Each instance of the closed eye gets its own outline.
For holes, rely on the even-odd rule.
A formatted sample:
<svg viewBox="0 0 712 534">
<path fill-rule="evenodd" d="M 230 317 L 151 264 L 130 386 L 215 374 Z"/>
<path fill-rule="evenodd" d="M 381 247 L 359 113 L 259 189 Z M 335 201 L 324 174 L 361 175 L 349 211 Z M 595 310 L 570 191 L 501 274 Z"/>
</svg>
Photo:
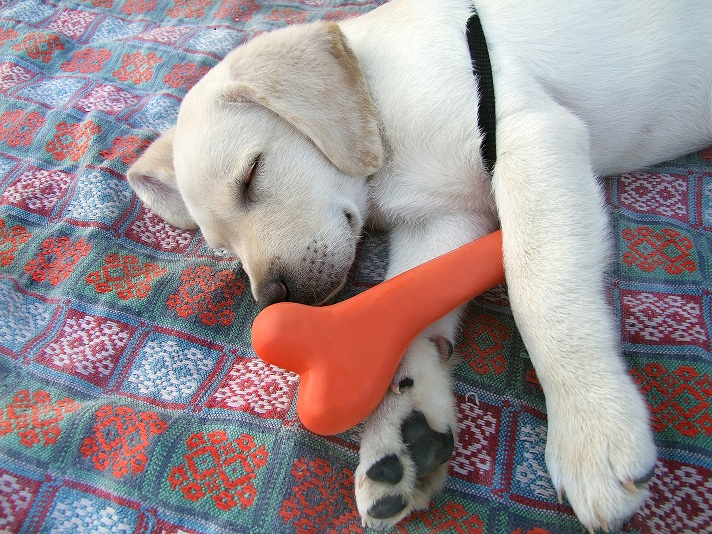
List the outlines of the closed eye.
<svg viewBox="0 0 712 534">
<path fill-rule="evenodd" d="M 247 173 L 244 177 L 241 183 L 241 195 L 245 202 L 256 202 L 255 185 L 256 178 L 260 170 L 262 161 L 262 155 L 258 154 L 254 159 Z"/>
</svg>

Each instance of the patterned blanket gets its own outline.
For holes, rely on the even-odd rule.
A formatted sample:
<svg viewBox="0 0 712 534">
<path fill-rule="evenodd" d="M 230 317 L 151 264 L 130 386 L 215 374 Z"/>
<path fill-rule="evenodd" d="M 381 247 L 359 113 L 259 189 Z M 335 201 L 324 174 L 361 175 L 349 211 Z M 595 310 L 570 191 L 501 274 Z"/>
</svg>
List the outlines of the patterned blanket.
<svg viewBox="0 0 712 534">
<path fill-rule="evenodd" d="M 183 94 L 233 47 L 261 32 L 284 25 L 318 19 L 340 20 L 371 9 L 384 0 L 0 0 L 0 441 L 0 532 L 199 533 L 362 532 L 352 491 L 359 429 L 329 438 L 313 435 L 301 426 L 295 414 L 296 376 L 257 360 L 250 344 L 250 324 L 257 311 L 238 263 L 207 250 L 200 234 L 170 227 L 139 203 L 124 179 L 127 168 L 160 132 L 173 123 Z M 623 529 L 633 533 L 712 533 L 712 350 L 710 344 L 712 257 L 712 148 L 645 171 L 602 181 L 611 210 L 616 253 L 609 295 L 618 315 L 626 360 L 651 409 L 660 452 L 650 501 Z M 497 288 L 470 304 L 457 347 L 463 358 L 455 373 L 460 407 L 459 438 L 447 487 L 427 511 L 409 518 L 396 531 L 525 534 L 583 532 L 568 506 L 559 504 L 544 465 L 546 417 L 541 389 L 512 319 L 505 288 Z M 383 235 L 364 240 L 346 297 L 379 282 L 384 275 L 388 249 Z"/>
</svg>

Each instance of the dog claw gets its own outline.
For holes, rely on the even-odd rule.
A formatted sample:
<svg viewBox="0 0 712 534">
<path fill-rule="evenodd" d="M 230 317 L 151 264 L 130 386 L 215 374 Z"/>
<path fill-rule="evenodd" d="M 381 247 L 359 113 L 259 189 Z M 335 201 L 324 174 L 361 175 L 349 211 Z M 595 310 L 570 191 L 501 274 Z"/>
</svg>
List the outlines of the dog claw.
<svg viewBox="0 0 712 534">
<path fill-rule="evenodd" d="M 357 482 L 357 486 L 359 489 L 363 487 L 363 483 L 364 484 L 367 477 L 365 474 L 361 474 L 358 479 Z"/>
<path fill-rule="evenodd" d="M 639 490 L 639 489 L 631 479 L 625 479 L 622 483 L 625 489 L 631 493 L 636 494 Z"/>
<path fill-rule="evenodd" d="M 587 525 L 587 529 L 589 533 L 590 534 L 595 534 L 595 530 L 594 529 L 591 525 Z"/>
<path fill-rule="evenodd" d="M 650 471 L 641 477 L 633 481 L 631 478 L 626 478 L 620 482 L 627 491 L 634 494 L 643 489 L 647 487 L 648 483 L 654 477 L 655 466 Z"/>
<path fill-rule="evenodd" d="M 557 499 L 559 504 L 563 504 L 563 497 L 564 493 L 562 488 L 557 488 Z"/>
</svg>

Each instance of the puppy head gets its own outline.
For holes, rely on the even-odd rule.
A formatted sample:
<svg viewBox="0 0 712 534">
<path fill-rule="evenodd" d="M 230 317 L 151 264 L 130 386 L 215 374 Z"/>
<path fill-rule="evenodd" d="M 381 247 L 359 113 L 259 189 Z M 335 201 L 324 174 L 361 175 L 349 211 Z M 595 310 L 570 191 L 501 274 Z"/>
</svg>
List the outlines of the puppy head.
<svg viewBox="0 0 712 534">
<path fill-rule="evenodd" d="M 182 228 L 200 228 L 210 247 L 226 249 L 239 257 L 251 281 L 253 295 L 262 307 L 283 299 L 316 305 L 326 300 L 340 289 L 351 266 L 369 202 L 365 178 L 381 168 L 383 152 L 376 116 L 359 65 L 335 24 L 316 23 L 284 29 L 261 36 L 232 52 L 187 94 L 180 110 L 177 125 L 157 139 L 128 171 L 128 181 L 142 200 L 167 221 Z"/>
</svg>

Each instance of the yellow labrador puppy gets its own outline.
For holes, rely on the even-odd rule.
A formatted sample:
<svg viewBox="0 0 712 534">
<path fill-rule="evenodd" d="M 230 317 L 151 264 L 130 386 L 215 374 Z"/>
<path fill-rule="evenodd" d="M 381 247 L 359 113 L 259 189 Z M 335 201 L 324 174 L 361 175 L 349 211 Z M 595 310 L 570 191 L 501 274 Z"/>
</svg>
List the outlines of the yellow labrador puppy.
<svg viewBox="0 0 712 534">
<path fill-rule="evenodd" d="M 365 15 L 342 23 L 314 23 L 267 33 L 234 50 L 186 95 L 176 125 L 157 140 L 129 171 L 128 180 L 142 200 L 167 221 L 182 228 L 200 228 L 210 246 L 229 250 L 240 258 L 260 306 L 287 299 L 316 305 L 326 301 L 340 289 L 354 259 L 356 246 L 365 224 L 390 230 L 390 277 L 502 226 L 509 297 L 515 317 L 545 393 L 548 417 L 546 462 L 559 496 L 565 493 L 580 521 L 590 529 L 612 527 L 631 516 L 643 502 L 656 457 L 646 406 L 619 357 L 617 326 L 605 299 L 603 277 L 609 249 L 606 215 L 596 177 L 642 167 L 712 144 L 712 3 L 708 0 L 580 0 L 566 3 L 553 0 L 394 0 Z M 456 417 L 449 370 L 438 355 L 450 351 L 459 315 L 454 313 L 435 324 L 413 342 L 395 378 L 394 387 L 365 425 L 356 480 L 357 505 L 366 526 L 389 527 L 415 509 L 423 509 L 444 482 L 455 436 Z M 490 173 L 481 156 L 483 134 L 478 127 L 478 80 L 474 75 L 464 28 L 476 8 L 488 44 L 494 82 L 496 121 L 496 164 Z"/>
</svg>

